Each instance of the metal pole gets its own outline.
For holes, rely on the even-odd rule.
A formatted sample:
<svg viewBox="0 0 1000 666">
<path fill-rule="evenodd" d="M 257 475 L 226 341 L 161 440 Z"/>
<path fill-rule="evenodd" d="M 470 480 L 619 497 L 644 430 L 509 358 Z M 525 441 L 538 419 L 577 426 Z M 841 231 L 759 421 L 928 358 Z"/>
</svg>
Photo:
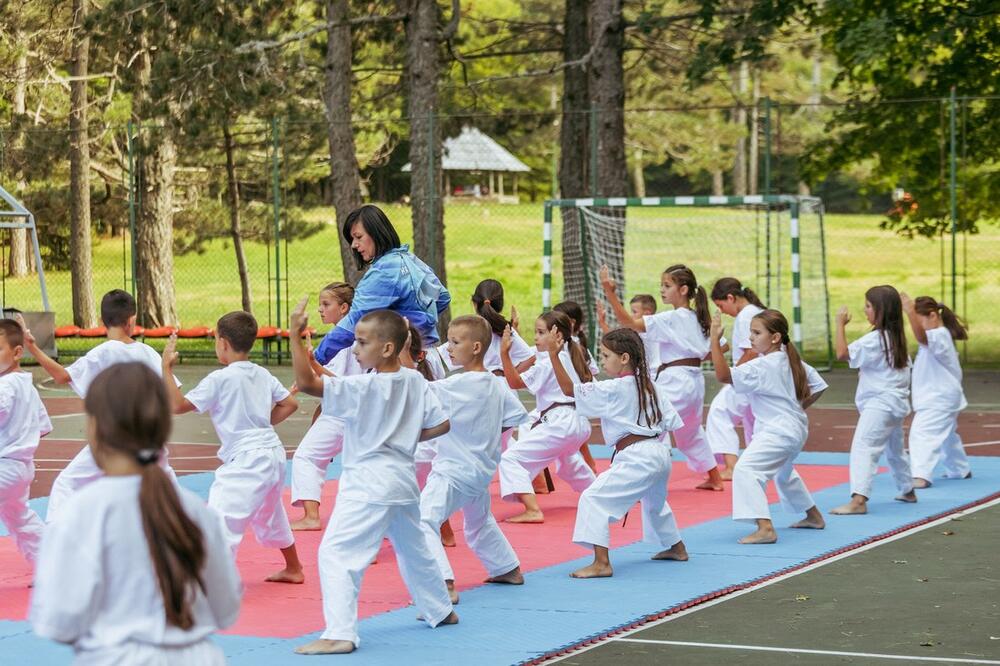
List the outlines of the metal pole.
<svg viewBox="0 0 1000 666">
<path fill-rule="evenodd" d="M 543 255 L 542 267 L 543 273 L 542 296 L 542 304 L 543 312 L 549 311 L 551 307 L 552 265 L 552 218 L 553 216 L 552 205 L 547 201 L 544 207 L 543 238 Z"/>
<path fill-rule="evenodd" d="M 768 197 L 771 193 L 771 101 L 769 97 L 765 97 L 764 129 L 765 133 L 764 176 L 764 194 Z M 771 212 L 770 203 L 765 210 L 766 236 L 766 269 L 767 273 L 766 284 L 767 302 L 772 303 L 771 284 L 772 280 L 771 259 Z"/>
<path fill-rule="evenodd" d="M 128 180 L 128 208 L 131 256 L 131 288 L 133 297 L 137 296 L 136 265 L 136 211 L 137 175 L 135 171 L 135 126 L 130 119 L 127 124 Z"/>
<path fill-rule="evenodd" d="M 949 190 L 950 194 L 951 238 L 951 305 L 953 310 L 958 310 L 957 301 L 957 186 L 956 143 L 956 93 L 955 86 L 952 86 L 950 91 L 949 108 L 950 142 L 950 154 L 949 158 L 950 170 Z"/>
<path fill-rule="evenodd" d="M 598 150 L 599 146 L 598 137 L 598 111 L 596 106 L 592 105 L 590 109 L 589 137 L 590 153 L 590 174 L 591 196 L 595 197 L 599 195 L 598 186 Z"/>
<path fill-rule="evenodd" d="M 36 265 L 40 286 L 43 305 L 43 311 L 50 311 L 49 301 L 39 245 L 34 215 L 33 214 L 28 217 L 30 225 L 30 231 Z"/>
<path fill-rule="evenodd" d="M 434 128 L 435 120 L 433 113 L 428 115 L 428 202 L 427 206 L 428 218 L 426 226 L 428 246 L 428 263 L 436 272 L 440 272 L 442 267 L 437 265 L 436 248 L 436 204 L 437 184 L 435 176 L 435 132 Z"/>
<path fill-rule="evenodd" d="M 799 222 L 800 202 L 796 200 L 790 204 L 790 227 L 791 247 L 792 281 L 791 299 L 793 310 L 793 329 L 792 340 L 802 354 L 802 331 L 801 286 L 801 267 Z"/>
<path fill-rule="evenodd" d="M 272 132 L 272 177 L 273 199 L 273 216 L 275 251 L 275 306 L 277 326 L 281 327 L 282 321 L 280 287 L 281 272 L 280 265 L 280 217 L 281 199 L 280 184 L 279 153 L 280 146 L 279 141 L 279 135 L 280 129 L 278 120 L 275 116 L 272 120 L 271 128 Z M 279 359 L 281 352 L 279 339 Z"/>
</svg>

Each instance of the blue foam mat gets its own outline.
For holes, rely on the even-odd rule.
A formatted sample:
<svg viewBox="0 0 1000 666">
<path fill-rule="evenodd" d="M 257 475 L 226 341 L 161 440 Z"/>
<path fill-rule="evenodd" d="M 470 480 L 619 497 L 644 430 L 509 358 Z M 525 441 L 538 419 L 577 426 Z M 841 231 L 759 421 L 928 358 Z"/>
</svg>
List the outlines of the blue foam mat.
<svg viewBox="0 0 1000 666">
<path fill-rule="evenodd" d="M 418 659 L 421 664 L 475 663 L 480 666 L 518 663 L 554 651 L 712 592 L 779 572 L 844 547 L 983 499 L 997 492 L 996 478 L 1000 475 L 1000 458 L 973 457 L 974 478 L 967 480 L 938 480 L 933 488 L 921 491 L 916 505 L 893 502 L 894 488 L 889 474 L 880 474 L 876 479 L 868 516 L 827 516 L 826 531 L 779 529 L 779 543 L 773 546 L 741 546 L 735 541 L 750 530 L 749 525 L 722 518 L 685 529 L 682 534 L 692 558 L 688 563 L 652 562 L 648 559 L 658 548 L 637 543 L 613 550 L 614 578 L 580 581 L 568 578 L 569 572 L 591 561 L 583 548 L 579 559 L 527 573 L 525 587 L 485 586 L 463 592 L 460 607 L 461 625 L 430 630 L 415 620 L 415 609 L 405 608 L 377 615 L 361 622 L 362 647 L 349 659 L 364 664 L 393 664 Z M 269 666 L 297 661 L 290 651 L 296 646 L 319 635 L 313 634 L 293 639 L 233 636 L 216 637 L 232 663 L 242 666 Z M 51 665 L 69 663 L 68 650 L 32 636 L 25 622 L 0 622 L 0 653 L 9 663 Z M 813 494 L 823 513 L 848 499 L 849 488 L 845 483 Z M 775 524 L 786 525 L 798 518 L 773 505 Z M 846 461 L 846 454 L 820 454 L 840 456 L 841 465 Z"/>
</svg>

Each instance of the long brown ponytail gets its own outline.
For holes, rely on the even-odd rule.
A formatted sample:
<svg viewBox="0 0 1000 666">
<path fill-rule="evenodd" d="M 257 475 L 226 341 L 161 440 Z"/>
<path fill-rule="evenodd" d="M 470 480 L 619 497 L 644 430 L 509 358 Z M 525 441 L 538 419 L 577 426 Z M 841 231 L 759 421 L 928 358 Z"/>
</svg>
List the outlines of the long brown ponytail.
<svg viewBox="0 0 1000 666">
<path fill-rule="evenodd" d="M 693 271 L 685 265 L 677 264 L 668 267 L 663 273 L 669 274 L 672 281 L 679 287 L 687 287 L 687 298 L 689 302 L 694 298 L 695 304 L 694 310 L 704 336 L 708 337 L 711 324 L 711 316 L 708 303 L 708 297 L 704 288 L 698 284 Z"/>
<path fill-rule="evenodd" d="M 584 352 L 586 359 L 589 363 L 591 356 L 589 345 L 588 337 L 586 333 L 585 316 L 582 308 L 577 302 L 567 300 L 554 305 L 552 309 L 561 312 L 570 317 L 573 333 L 579 340 Z"/>
<path fill-rule="evenodd" d="M 949 331 L 953 340 L 968 340 L 968 334 L 967 329 L 957 315 L 949 308 L 944 304 L 931 297 L 925 296 L 920 296 L 915 299 L 914 306 L 917 313 L 923 316 L 928 316 L 933 312 L 938 312 L 941 318 L 943 324 Z"/>
<path fill-rule="evenodd" d="M 880 285 L 868 289 L 864 298 L 872 305 L 875 315 L 874 328 L 880 332 L 880 337 L 883 350 L 888 366 L 899 370 L 908 366 L 908 360 L 907 342 L 904 330 L 901 298 L 898 291 L 890 285 Z"/>
<path fill-rule="evenodd" d="M 568 347 L 572 364 L 580 380 L 585 383 L 590 382 L 593 378 L 585 353 L 580 343 L 573 341 L 572 336 L 573 332 L 570 318 L 565 314 L 555 310 L 551 310 L 542 314 L 539 318 L 544 322 L 547 331 L 554 327 L 559 331 Z"/>
<path fill-rule="evenodd" d="M 766 309 L 766 307 L 754 291 L 748 287 L 742 285 L 740 281 L 734 277 L 724 277 L 717 280 L 714 284 L 711 293 L 711 298 L 713 301 L 724 300 L 730 295 L 744 298 L 750 303 L 762 309 Z"/>
<path fill-rule="evenodd" d="M 84 403 L 86 412 L 96 423 L 96 441 L 99 446 L 111 448 L 134 457 L 142 469 L 139 502 L 144 532 L 163 600 L 167 623 L 185 631 L 195 625 L 191 604 L 195 585 L 205 591 L 201 573 L 206 557 L 202 531 L 184 511 L 175 487 L 158 463 L 170 431 L 171 421 L 166 393 L 160 378 L 142 363 L 123 363 L 114 365 L 101 372 L 90 385 Z"/>
<path fill-rule="evenodd" d="M 772 334 L 779 334 L 785 349 L 794 384 L 796 396 L 800 403 L 806 400 L 811 394 L 811 390 L 808 384 L 808 378 L 800 356 L 794 344 L 789 338 L 789 327 L 787 319 L 780 311 L 772 309 L 765 309 L 752 318 L 760 321 L 768 332 Z"/>
<path fill-rule="evenodd" d="M 637 416 L 637 425 L 643 425 L 642 421 L 645 417 L 645 426 L 653 427 L 661 422 L 663 417 L 655 387 L 650 378 L 650 373 L 643 343 L 637 332 L 627 328 L 620 328 L 610 331 L 602 337 L 601 344 L 609 350 L 619 355 L 628 353 L 633 367 L 633 375 L 635 379 L 639 398 L 639 412 Z"/>
<path fill-rule="evenodd" d="M 478 284 L 472 296 L 472 300 L 476 313 L 488 322 L 494 334 L 502 335 L 504 330 L 510 323 L 505 317 L 500 314 L 504 306 L 504 292 L 502 284 L 498 280 L 486 279 Z"/>
<path fill-rule="evenodd" d="M 414 362 L 416 370 L 429 381 L 434 381 L 436 378 L 428 361 L 423 346 L 421 335 L 414 325 L 410 323 L 409 328 L 410 345 L 409 353 Z"/>
</svg>

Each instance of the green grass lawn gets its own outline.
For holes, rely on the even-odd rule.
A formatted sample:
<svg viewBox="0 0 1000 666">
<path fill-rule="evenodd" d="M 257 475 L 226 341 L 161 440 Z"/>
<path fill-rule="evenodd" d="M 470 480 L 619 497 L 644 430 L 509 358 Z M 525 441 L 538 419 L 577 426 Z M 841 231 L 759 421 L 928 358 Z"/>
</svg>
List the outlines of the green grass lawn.
<svg viewBox="0 0 1000 666">
<path fill-rule="evenodd" d="M 736 210 L 712 209 L 649 208 L 628 210 L 625 293 L 658 292 L 659 274 L 670 263 L 687 263 L 705 286 L 724 274 L 739 277 L 774 305 L 790 314 L 791 276 L 786 223 L 774 224 L 768 239 L 763 214 Z M 541 309 L 542 204 L 482 205 L 463 203 L 446 207 L 447 279 L 456 315 L 471 312 L 469 298 L 478 280 L 496 278 L 506 286 L 507 307 L 515 303 L 526 322 Z M 846 303 L 856 315 L 850 330 L 856 336 L 864 330 L 861 309 L 866 288 L 887 282 L 914 295 L 925 294 L 950 299 L 950 282 L 942 287 L 942 248 L 939 241 L 902 238 L 878 228 L 879 216 L 829 215 L 825 218 L 827 269 L 831 311 Z M 273 248 L 247 242 L 246 251 L 251 274 L 255 314 L 263 324 L 285 325 L 288 307 L 283 295 L 286 288 L 291 304 L 308 293 L 315 305 L 318 288 L 342 276 L 336 228 L 330 226 L 308 239 L 289 243 L 287 266 L 282 248 L 281 322 L 277 321 Z M 959 265 L 966 267 L 967 277 L 958 286 L 959 310 L 966 315 L 972 329 L 966 350 L 968 363 L 1000 363 L 1000 230 L 989 225 L 958 247 Z M 181 325 L 212 325 L 221 314 L 240 307 L 239 284 L 231 244 L 221 239 L 210 244 L 204 253 L 176 257 L 174 274 Z M 821 268 L 816 219 L 805 214 L 802 219 L 803 302 L 807 351 L 812 357 L 823 347 Z M 100 240 L 94 247 L 94 284 L 98 295 L 114 287 L 129 287 L 128 257 L 120 238 Z M 69 271 L 48 271 L 46 275 L 51 306 L 60 325 L 72 319 Z M 4 303 L 27 310 L 41 308 L 37 279 L 6 279 Z M 383 206 L 406 243 L 412 238 L 409 207 L 392 204 Z M 553 291 L 555 300 L 562 293 L 560 223 L 556 219 Z M 306 214 L 312 220 L 333 220 L 332 209 L 316 208 Z M 767 266 L 766 246 L 771 246 L 771 266 Z"/>
</svg>

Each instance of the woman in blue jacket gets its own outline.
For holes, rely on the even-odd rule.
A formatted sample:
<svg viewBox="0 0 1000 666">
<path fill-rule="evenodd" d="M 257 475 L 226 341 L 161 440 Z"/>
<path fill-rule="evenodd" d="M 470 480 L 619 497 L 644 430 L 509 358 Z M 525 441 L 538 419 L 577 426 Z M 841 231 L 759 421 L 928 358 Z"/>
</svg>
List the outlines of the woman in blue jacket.
<svg viewBox="0 0 1000 666">
<path fill-rule="evenodd" d="M 429 267 L 409 251 L 408 246 L 401 243 L 398 234 L 383 211 L 374 205 L 364 205 L 348 214 L 341 231 L 344 237 L 350 244 L 358 269 L 368 268 L 356 286 L 353 302 L 348 313 L 324 338 L 315 352 L 316 361 L 325 365 L 339 351 L 350 346 L 354 340 L 354 329 L 358 320 L 370 311 L 385 309 L 396 311 L 407 319 L 422 335 L 425 346 L 438 343 L 439 337 L 436 328 L 438 317 L 450 304 L 450 294 Z"/>
</svg>

